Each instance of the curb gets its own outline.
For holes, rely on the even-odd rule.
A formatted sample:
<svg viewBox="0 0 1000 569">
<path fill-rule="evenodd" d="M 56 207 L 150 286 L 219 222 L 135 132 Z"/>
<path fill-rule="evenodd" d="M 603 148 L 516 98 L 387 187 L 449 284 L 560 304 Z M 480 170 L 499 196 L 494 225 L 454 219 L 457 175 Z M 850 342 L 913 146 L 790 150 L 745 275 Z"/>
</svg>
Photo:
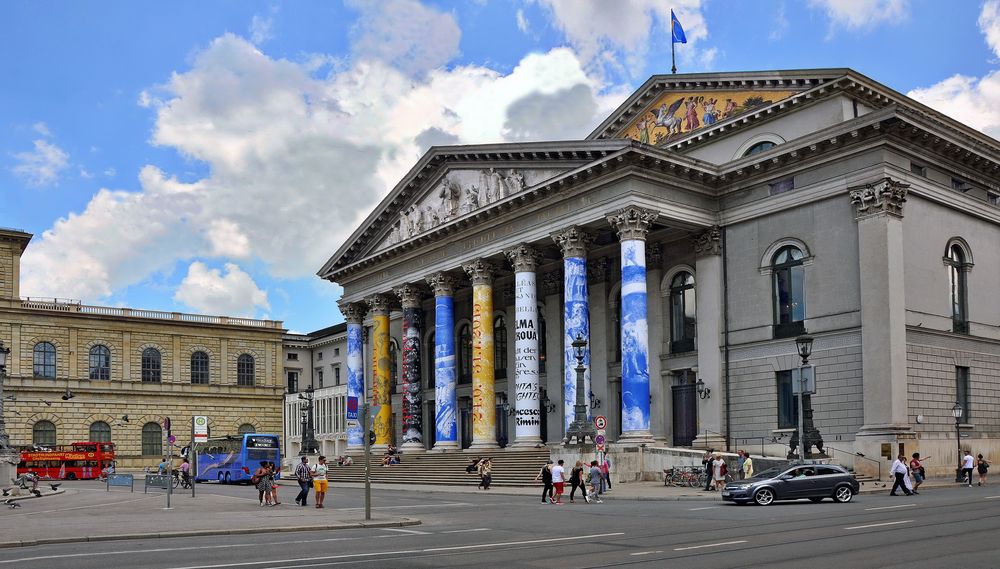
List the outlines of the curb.
<svg viewBox="0 0 1000 569">
<path fill-rule="evenodd" d="M 0 501 L 4 502 L 11 501 L 18 501 L 32 499 L 43 498 L 60 494 L 67 492 L 65 489 L 57 489 L 57 490 L 46 493 L 43 492 L 41 496 L 35 496 L 30 494 L 25 496 L 16 496 L 0 497 Z"/>
<path fill-rule="evenodd" d="M 404 518 L 398 521 L 379 521 L 344 523 L 321 525 L 264 528 L 250 528 L 219 530 L 197 530 L 127 534 L 49 538 L 0 542 L 0 549 L 56 544 L 128 540 L 214 536 L 218 535 L 280 533 L 353 529 L 402 527 L 419 525 L 423 522 L 418 519 Z"/>
</svg>

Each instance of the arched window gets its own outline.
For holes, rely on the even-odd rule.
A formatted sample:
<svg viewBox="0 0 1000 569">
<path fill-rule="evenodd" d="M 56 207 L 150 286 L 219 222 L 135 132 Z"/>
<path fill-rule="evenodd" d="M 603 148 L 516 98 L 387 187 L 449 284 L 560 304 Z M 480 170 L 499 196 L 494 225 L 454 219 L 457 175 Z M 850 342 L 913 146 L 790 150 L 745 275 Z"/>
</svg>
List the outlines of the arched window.
<svg viewBox="0 0 1000 569">
<path fill-rule="evenodd" d="M 507 348 L 508 342 L 506 325 L 504 316 L 497 316 L 494 320 L 493 332 L 494 336 L 494 377 L 497 379 L 503 379 L 507 377 Z"/>
<path fill-rule="evenodd" d="M 191 354 L 191 384 L 209 384 L 209 357 L 207 353 L 203 351 L 197 351 Z"/>
<path fill-rule="evenodd" d="M 110 380 L 110 368 L 111 354 L 109 348 L 103 345 L 95 345 L 91 347 L 89 354 L 89 379 L 94 380 Z"/>
<path fill-rule="evenodd" d="M 162 431 L 160 425 L 155 422 L 149 422 L 142 426 L 141 445 L 141 451 L 143 456 L 159 456 L 162 452 Z"/>
<path fill-rule="evenodd" d="M 743 155 L 745 157 L 750 156 L 764 152 L 776 146 L 776 143 L 772 141 L 763 141 L 755 144 L 745 151 Z"/>
<path fill-rule="evenodd" d="M 101 421 L 96 421 L 90 425 L 89 434 L 89 442 L 111 442 L 111 427 L 107 422 Z"/>
<path fill-rule="evenodd" d="M 968 312 L 968 304 L 967 275 L 971 265 L 967 259 L 966 253 L 960 245 L 954 243 L 949 247 L 946 262 L 948 266 L 950 285 L 950 297 L 952 310 L 953 332 L 965 334 L 969 333 Z"/>
<path fill-rule="evenodd" d="M 45 420 L 40 420 L 35 423 L 32 429 L 32 440 L 34 444 L 47 447 L 53 447 L 56 443 L 56 427 L 52 422 Z"/>
<path fill-rule="evenodd" d="M 242 386 L 254 386 L 255 382 L 255 361 L 252 355 L 246 354 L 242 354 L 238 357 L 237 366 L 237 385 Z"/>
<path fill-rule="evenodd" d="M 695 350 L 696 324 L 696 312 L 695 281 L 693 276 L 688 271 L 682 271 L 672 279 L 670 289 L 670 315 L 671 337 L 671 353 L 678 353 L 691 351 Z"/>
<path fill-rule="evenodd" d="M 43 378 L 56 378 L 56 348 L 52 343 L 46 342 L 39 342 L 35 344 L 33 351 L 33 371 L 34 377 Z"/>
<path fill-rule="evenodd" d="M 436 360 L 435 356 L 436 348 L 436 332 L 431 330 L 431 333 L 427 336 L 425 349 L 426 351 L 425 361 L 427 362 L 427 382 L 426 380 L 427 389 L 434 389 L 436 385 Z"/>
<path fill-rule="evenodd" d="M 459 371 L 458 384 L 464 384 L 471 383 L 472 379 L 472 338 L 470 326 L 465 324 L 460 327 L 458 340 L 459 356 Z"/>
<path fill-rule="evenodd" d="M 239 426 L 238 430 L 238 434 L 242 435 L 243 434 L 252 434 L 256 433 L 256 428 L 251 424 L 246 423 Z"/>
<path fill-rule="evenodd" d="M 546 347 L 546 323 L 544 315 L 544 307 L 539 305 L 538 312 L 538 351 L 539 373 L 542 374 L 546 373 L 546 356 L 547 352 Z"/>
<path fill-rule="evenodd" d="M 793 246 L 785 246 L 778 250 L 774 256 L 772 262 L 774 297 L 774 338 L 792 337 L 804 333 L 805 305 L 804 272 L 803 255 L 801 250 Z"/>
<path fill-rule="evenodd" d="M 150 347 L 143 350 L 141 358 L 141 378 L 142 382 L 153 382 L 157 383 L 161 381 L 161 355 L 158 349 Z"/>
<path fill-rule="evenodd" d="M 392 394 L 397 392 L 398 378 L 398 359 L 399 349 L 395 339 L 390 339 L 389 348 L 390 366 L 389 389 L 389 393 Z"/>
</svg>

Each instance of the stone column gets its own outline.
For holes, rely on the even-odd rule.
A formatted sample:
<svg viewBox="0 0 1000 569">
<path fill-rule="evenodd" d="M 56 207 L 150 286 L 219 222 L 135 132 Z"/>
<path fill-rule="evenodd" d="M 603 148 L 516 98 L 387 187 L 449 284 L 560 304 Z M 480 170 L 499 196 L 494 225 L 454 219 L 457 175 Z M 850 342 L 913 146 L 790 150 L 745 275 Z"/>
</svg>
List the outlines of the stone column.
<svg viewBox="0 0 1000 569">
<path fill-rule="evenodd" d="M 391 443 L 393 433 L 390 382 L 391 365 L 390 358 L 389 310 L 390 302 L 386 295 L 377 294 L 366 298 L 372 317 L 371 339 L 372 343 L 372 395 L 371 400 L 372 406 L 379 408 L 374 416 L 375 446 L 381 450 Z"/>
<path fill-rule="evenodd" d="M 349 451 L 358 451 L 362 449 L 364 444 L 364 430 L 362 425 L 363 419 L 361 412 L 361 407 L 365 401 L 365 381 L 363 363 L 362 325 L 366 311 L 366 307 L 359 303 L 342 304 L 339 309 L 345 317 L 347 325 L 347 397 L 357 397 L 359 418 L 355 426 L 347 426 L 347 443 Z"/>
<path fill-rule="evenodd" d="M 621 287 L 622 399 L 622 443 L 653 442 L 650 427 L 650 394 L 648 358 L 647 290 L 646 279 L 645 239 L 651 225 L 658 213 L 635 207 L 628 207 L 608 216 L 608 220 L 618 233 L 621 244 L 622 283 Z"/>
<path fill-rule="evenodd" d="M 453 298 L 456 279 L 451 275 L 444 273 L 438 273 L 426 278 L 429 285 L 433 287 L 435 298 L 435 439 L 434 450 L 459 450 L 460 446 L 457 435 L 456 361 L 455 346 L 454 302 Z"/>
<path fill-rule="evenodd" d="M 696 236 L 695 244 L 696 264 L 695 287 L 697 303 L 696 308 L 696 334 L 698 366 L 697 375 L 711 391 L 707 399 L 698 399 L 698 434 L 692 446 L 700 448 L 724 448 L 726 441 L 723 432 L 723 407 L 725 396 L 723 389 L 723 362 L 720 339 L 723 332 L 723 296 L 721 242 L 721 228 L 714 226 Z"/>
<path fill-rule="evenodd" d="M 415 284 L 405 284 L 393 290 L 400 299 L 403 311 L 402 348 L 402 442 L 401 449 L 412 453 L 424 451 L 422 429 L 423 431 L 421 369 L 421 336 L 423 329 L 423 315 L 420 303 L 425 291 Z"/>
<path fill-rule="evenodd" d="M 855 439 L 855 450 L 871 457 L 879 457 L 881 443 L 896 443 L 913 437 L 907 417 L 907 381 L 904 262 L 902 224 L 902 208 L 905 201 L 908 185 L 886 178 L 875 183 L 850 189 L 849 193 L 857 213 L 861 299 L 863 396 L 864 422 Z M 862 467 L 865 461 L 857 461 L 855 466 Z"/>
<path fill-rule="evenodd" d="M 495 272 L 494 265 L 481 258 L 462 266 L 472 279 L 473 289 L 472 350 L 473 410 L 473 438 L 471 449 L 490 449 L 499 448 L 496 439 L 496 414 L 494 374 L 493 301 L 493 276 Z"/>
<path fill-rule="evenodd" d="M 654 325 L 649 328 L 648 344 L 651 348 L 648 358 L 651 403 L 650 407 L 651 431 L 655 440 L 665 446 L 672 446 L 673 427 L 672 422 L 672 400 L 671 381 L 665 381 L 661 369 L 661 357 L 664 345 L 663 338 L 665 325 Z M 665 300 L 661 293 L 663 257 L 663 247 L 658 241 L 646 244 L 647 290 L 653 290 L 655 294 L 647 295 L 648 306 L 647 311 L 649 315 L 664 315 L 663 304 Z"/>
<path fill-rule="evenodd" d="M 551 236 L 561 249 L 564 259 L 564 323 L 563 346 L 563 430 L 564 434 L 574 419 L 576 398 L 576 371 L 577 361 L 571 344 L 579 334 L 588 341 L 584 351 L 583 365 L 587 368 L 584 374 L 584 390 L 589 392 L 591 383 L 589 305 L 586 264 L 586 248 L 593 243 L 593 236 L 575 225 Z"/>
<path fill-rule="evenodd" d="M 504 252 L 515 268 L 515 356 L 514 369 L 515 433 L 513 447 L 532 447 L 541 443 L 540 429 L 541 421 L 539 378 L 539 339 L 536 276 L 536 271 L 540 254 L 535 248 L 522 244 Z"/>
</svg>

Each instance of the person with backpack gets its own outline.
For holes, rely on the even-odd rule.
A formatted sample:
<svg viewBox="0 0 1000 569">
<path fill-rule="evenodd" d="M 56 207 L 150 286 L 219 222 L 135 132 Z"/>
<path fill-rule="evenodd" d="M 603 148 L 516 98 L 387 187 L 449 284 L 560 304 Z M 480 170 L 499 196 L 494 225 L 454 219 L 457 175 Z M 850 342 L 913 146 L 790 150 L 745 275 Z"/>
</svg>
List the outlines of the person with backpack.
<svg viewBox="0 0 1000 569">
<path fill-rule="evenodd" d="M 978 454 L 977 465 L 977 470 L 979 475 L 979 479 L 978 486 L 985 486 L 987 482 L 987 478 L 988 470 L 990 463 L 984 458 L 982 454 Z"/>
<path fill-rule="evenodd" d="M 296 467 L 294 474 L 300 487 L 300 491 L 295 500 L 300 506 L 306 506 L 310 488 L 312 485 L 313 476 L 310 469 L 307 456 L 302 456 L 301 461 Z"/>
</svg>

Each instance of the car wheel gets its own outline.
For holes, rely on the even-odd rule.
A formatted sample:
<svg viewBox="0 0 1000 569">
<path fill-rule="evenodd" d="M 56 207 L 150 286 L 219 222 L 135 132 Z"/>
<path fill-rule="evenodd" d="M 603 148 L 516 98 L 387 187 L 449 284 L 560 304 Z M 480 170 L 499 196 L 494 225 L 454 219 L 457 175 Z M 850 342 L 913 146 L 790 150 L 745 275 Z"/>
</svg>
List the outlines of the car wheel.
<svg viewBox="0 0 1000 569">
<path fill-rule="evenodd" d="M 834 498 L 836 502 L 842 503 L 846 503 L 851 501 L 853 497 L 853 492 L 849 486 L 844 485 L 837 488 L 834 493 Z"/>
<path fill-rule="evenodd" d="M 815 503 L 818 503 L 822 501 L 824 499 L 821 497 L 813 497 L 809 498 L 809 500 Z"/>
<path fill-rule="evenodd" d="M 754 495 L 754 499 L 755 503 L 761 506 L 766 506 L 771 504 L 774 500 L 775 496 L 772 490 L 767 488 L 764 488 L 757 491 Z"/>
</svg>

